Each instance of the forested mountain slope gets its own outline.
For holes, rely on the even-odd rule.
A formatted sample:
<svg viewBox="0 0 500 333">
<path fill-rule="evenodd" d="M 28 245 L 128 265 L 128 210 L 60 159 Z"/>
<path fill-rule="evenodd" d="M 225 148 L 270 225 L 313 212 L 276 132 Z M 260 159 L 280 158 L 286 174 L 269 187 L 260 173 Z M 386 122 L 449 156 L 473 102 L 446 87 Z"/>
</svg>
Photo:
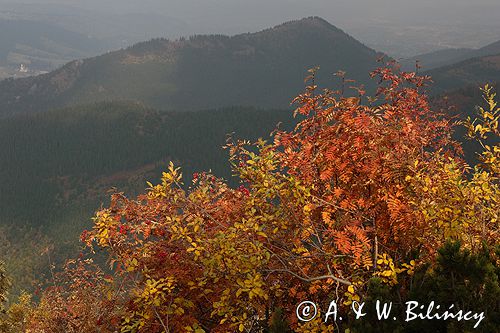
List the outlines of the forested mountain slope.
<svg viewBox="0 0 500 333">
<path fill-rule="evenodd" d="M 402 65 L 405 70 L 414 70 L 415 68 L 416 61 L 419 61 L 420 66 L 422 66 L 423 70 L 431 70 L 439 67 L 448 66 L 471 58 L 480 57 L 491 55 L 500 54 L 500 41 L 498 41 L 477 49 L 457 48 L 445 49 L 419 55 L 406 59 L 401 60 Z"/>
<path fill-rule="evenodd" d="M 143 190 L 146 186 L 145 180 L 157 177 L 170 160 L 183 167 L 188 180 L 194 171 L 211 169 L 217 175 L 229 178 L 231 174 L 226 153 L 221 147 L 226 143 L 227 135 L 234 132 L 235 137 L 247 139 L 267 138 L 280 121 L 288 127 L 294 122 L 290 111 L 260 110 L 252 108 L 232 108 L 195 112 L 160 112 L 134 102 L 111 103 L 101 103 L 28 115 L 13 116 L 0 121 L 0 222 L 21 221 L 37 225 L 49 223 L 62 207 L 75 203 L 82 208 L 88 203 L 92 204 L 85 217 L 87 221 L 109 188 L 120 185 L 126 191 Z"/>
<path fill-rule="evenodd" d="M 303 81 L 308 69 L 317 66 L 321 67 L 317 82 L 325 82 L 330 86 L 336 81 L 332 75 L 340 70 L 346 71 L 349 78 L 372 85 L 368 73 L 377 67 L 377 53 L 329 23 L 317 17 L 290 22 L 256 33 L 241 34 L 231 37 L 219 35 L 199 36 L 173 41 L 158 39 L 138 44 L 132 47 L 93 58 L 71 62 L 60 69 L 45 75 L 17 80 L 7 80 L 0 83 L 0 115 L 44 111 L 49 109 L 100 101 L 135 100 L 154 108 L 170 110 L 194 110 L 237 105 L 247 106 L 287 108 L 292 98 L 303 90 Z"/>
<path fill-rule="evenodd" d="M 499 54 L 469 59 L 456 64 L 435 69 L 424 73 L 431 76 L 434 82 L 432 89 L 433 93 L 442 93 L 459 89 L 465 88 L 470 86 L 474 86 L 478 88 L 486 83 L 492 83 L 500 81 L 500 52 Z"/>
</svg>

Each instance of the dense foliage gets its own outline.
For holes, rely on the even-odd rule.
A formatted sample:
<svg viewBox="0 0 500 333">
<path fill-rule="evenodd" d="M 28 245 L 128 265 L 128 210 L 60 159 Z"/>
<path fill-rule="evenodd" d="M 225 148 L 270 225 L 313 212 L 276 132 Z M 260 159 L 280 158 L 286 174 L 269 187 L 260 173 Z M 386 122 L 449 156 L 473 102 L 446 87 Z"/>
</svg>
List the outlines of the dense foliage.
<svg viewBox="0 0 500 333">
<path fill-rule="evenodd" d="M 458 306 L 477 306 L 487 317 L 480 329 L 498 328 L 499 258 L 499 170 L 500 146 L 484 144 L 488 136 L 498 138 L 499 111 L 491 88 L 483 89 L 487 108 L 480 109 L 479 119 L 466 122 L 470 136 L 482 141 L 481 164 L 470 167 L 460 157 L 461 147 L 452 139 L 453 123 L 436 110 L 431 111 L 427 98 L 422 92 L 427 80 L 412 73 L 400 73 L 388 67 L 377 70 L 371 74 L 381 82 L 376 97 L 365 97 L 363 89 L 358 89 L 359 97 L 344 97 L 343 91 L 318 90 L 313 70 L 306 91 L 297 97 L 295 114 L 302 119 L 294 130 L 275 130 L 273 142 L 230 141 L 227 145 L 233 170 L 242 182 L 236 189 L 209 173 L 195 173 L 187 188 L 179 168 L 170 163 L 159 184 L 148 183 L 147 192 L 131 199 L 118 191 L 112 194 L 110 205 L 96 212 L 91 230 L 82 232 L 81 239 L 88 249 L 77 259 L 71 260 L 36 302 L 24 296 L 15 309 L 23 309 L 22 329 L 37 332 L 268 332 L 330 332 L 348 329 L 355 331 L 418 331 L 433 324 L 425 321 L 407 326 L 402 322 L 356 321 L 349 309 L 353 302 L 382 296 L 399 304 L 409 299 L 431 299 Z M 294 309 L 303 300 L 310 300 L 327 310 L 330 300 L 337 300 L 343 323 L 324 322 L 322 317 L 301 323 Z M 469 323 L 445 322 L 433 327 L 437 331 L 469 331 Z M 103 253 L 109 255 L 109 267 L 101 267 L 93 259 Z M 450 280 L 454 288 L 443 289 Z M 3 321 L 12 322 L 8 313 Z"/>
</svg>

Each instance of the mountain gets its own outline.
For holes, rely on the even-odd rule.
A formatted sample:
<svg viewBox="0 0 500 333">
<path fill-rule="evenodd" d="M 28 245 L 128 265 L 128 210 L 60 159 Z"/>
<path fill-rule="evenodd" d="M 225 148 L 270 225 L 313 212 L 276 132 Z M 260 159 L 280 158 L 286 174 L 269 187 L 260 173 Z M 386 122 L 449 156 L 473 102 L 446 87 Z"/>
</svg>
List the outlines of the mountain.
<svg viewBox="0 0 500 333">
<path fill-rule="evenodd" d="M 340 83 L 331 75 L 340 70 L 346 71 L 349 77 L 361 83 L 374 84 L 367 74 L 377 66 L 378 54 L 334 26 L 317 16 L 290 22 L 260 32 L 243 34 L 230 37 L 221 35 L 205 35 L 171 41 L 164 39 L 157 39 L 138 44 L 132 47 L 93 58 L 71 62 L 59 69 L 45 75 L 15 80 L 11 79 L 0 82 L 0 115 L 27 112 L 33 112 L 99 101 L 135 100 L 154 108 L 181 111 L 223 107 L 233 105 L 252 106 L 268 108 L 287 108 L 293 97 L 303 90 L 303 81 L 308 69 L 321 66 L 316 82 L 330 86 Z"/>
<path fill-rule="evenodd" d="M 474 50 L 466 48 L 451 48 L 449 49 L 445 49 L 423 54 L 408 58 L 403 59 L 400 61 L 402 69 L 406 71 L 414 71 L 417 61 L 421 67 L 425 70 L 429 70 L 459 62 L 469 58 Z"/>
<path fill-rule="evenodd" d="M 500 54 L 500 40 L 478 49 L 460 48 L 453 48 L 440 50 L 429 53 L 419 55 L 406 59 L 401 60 L 402 70 L 414 70 L 416 62 L 418 61 L 423 70 L 431 70 L 440 67 L 451 65 L 471 58 L 480 57 L 491 55 Z"/>
<path fill-rule="evenodd" d="M 492 43 L 478 50 L 476 54 L 481 55 L 486 55 L 499 54 L 500 52 L 500 39 L 499 41 Z"/>
<path fill-rule="evenodd" d="M 474 86 L 478 88 L 486 83 L 494 83 L 500 81 L 500 54 L 469 59 L 455 64 L 435 69 L 425 72 L 425 74 L 430 75 L 435 83 L 432 85 L 432 92 L 435 94 L 441 94 L 448 91 L 451 91 L 470 86 Z"/>
<path fill-rule="evenodd" d="M 26 65 L 30 70 L 32 75 L 42 71 L 49 71 L 63 65 L 69 61 L 102 53 L 106 50 L 106 46 L 105 42 L 74 32 L 65 29 L 55 25 L 47 23 L 27 20 L 0 19 L 0 77 L 4 76 L 9 76 L 14 74 L 21 75 L 17 70 L 21 64 Z"/>
</svg>

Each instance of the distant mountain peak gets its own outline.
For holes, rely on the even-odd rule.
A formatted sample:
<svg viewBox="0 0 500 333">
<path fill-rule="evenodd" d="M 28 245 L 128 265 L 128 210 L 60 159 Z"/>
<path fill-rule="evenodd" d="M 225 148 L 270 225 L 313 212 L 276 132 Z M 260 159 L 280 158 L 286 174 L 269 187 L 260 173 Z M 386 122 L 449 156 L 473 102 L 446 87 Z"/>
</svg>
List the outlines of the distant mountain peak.
<svg viewBox="0 0 500 333">
<path fill-rule="evenodd" d="M 300 19 L 288 21 L 276 26 L 273 28 L 266 30 L 277 30 L 281 28 L 301 28 L 322 29 L 326 29 L 331 31 L 344 32 L 326 20 L 318 16 L 311 16 Z"/>
<path fill-rule="evenodd" d="M 138 43 L 127 48 L 127 50 L 138 51 L 144 51 L 148 52 L 152 45 L 162 48 L 169 48 L 178 49 L 189 45 L 202 48 L 217 41 L 219 46 L 228 41 L 255 39 L 266 35 L 270 36 L 280 34 L 284 37 L 288 37 L 295 38 L 295 36 L 287 36 L 287 33 L 315 33 L 322 32 L 326 34 L 331 33 L 334 38 L 341 36 L 347 38 L 354 40 L 351 36 L 322 18 L 317 16 L 311 16 L 300 19 L 291 20 L 272 27 L 255 32 L 250 32 L 234 35 L 212 34 L 198 34 L 187 37 L 182 37 L 176 40 L 171 40 L 163 38 L 158 38 Z"/>
<path fill-rule="evenodd" d="M 299 20 L 299 22 L 306 23 L 314 25 L 319 25 L 331 28 L 332 27 L 336 27 L 326 20 L 318 16 L 309 16 L 311 17 L 306 17 Z"/>
</svg>

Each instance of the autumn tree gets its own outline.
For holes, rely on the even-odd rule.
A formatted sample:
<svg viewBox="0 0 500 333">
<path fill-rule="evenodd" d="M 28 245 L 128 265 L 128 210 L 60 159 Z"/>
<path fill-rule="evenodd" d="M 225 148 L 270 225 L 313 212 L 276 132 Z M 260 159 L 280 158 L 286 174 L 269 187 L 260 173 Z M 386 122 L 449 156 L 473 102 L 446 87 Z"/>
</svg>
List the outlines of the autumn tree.
<svg viewBox="0 0 500 333">
<path fill-rule="evenodd" d="M 368 296 L 373 285 L 397 289 L 401 298 L 407 295 L 416 271 L 435 263 L 439 250 L 449 239 L 459 241 L 473 254 L 494 246 L 498 241 L 498 146 L 485 148 L 483 165 L 471 168 L 460 159 L 460 146 L 451 139 L 454 124 L 441 113 L 431 109 L 424 91 L 428 78 L 384 67 L 371 74 L 381 82 L 376 97 L 366 97 L 362 88 L 356 88 L 358 97 L 345 97 L 343 91 L 319 90 L 314 81 L 315 71 L 311 71 L 307 90 L 295 99 L 297 106 L 294 114 L 302 119 L 293 131 L 275 131 L 272 142 L 227 142 L 234 174 L 242 181 L 237 189 L 208 173 L 194 174 L 192 184 L 184 184 L 181 170 L 171 163 L 158 184 L 149 183 L 146 193 L 131 199 L 120 193 L 113 193 L 110 206 L 95 213 L 93 230 L 83 232 L 82 240 L 92 253 L 104 252 L 109 255 L 110 276 L 85 258 L 71 262 L 76 268 L 67 268 L 65 277 L 45 291 L 31 318 L 31 327 L 56 332 L 52 326 L 62 331 L 139 332 L 264 332 L 286 325 L 296 332 L 332 332 L 338 328 L 334 322 L 324 323 L 321 317 L 307 323 L 299 322 L 294 309 L 301 301 L 312 300 L 325 310 L 330 300 L 337 300 L 346 319 L 344 325 L 353 323 L 346 311 L 350 303 Z M 498 110 L 489 91 L 490 111 L 484 113 L 480 124 L 471 124 L 471 133 L 498 135 Z M 492 249 L 489 253 L 494 263 L 499 258 Z"/>
</svg>

